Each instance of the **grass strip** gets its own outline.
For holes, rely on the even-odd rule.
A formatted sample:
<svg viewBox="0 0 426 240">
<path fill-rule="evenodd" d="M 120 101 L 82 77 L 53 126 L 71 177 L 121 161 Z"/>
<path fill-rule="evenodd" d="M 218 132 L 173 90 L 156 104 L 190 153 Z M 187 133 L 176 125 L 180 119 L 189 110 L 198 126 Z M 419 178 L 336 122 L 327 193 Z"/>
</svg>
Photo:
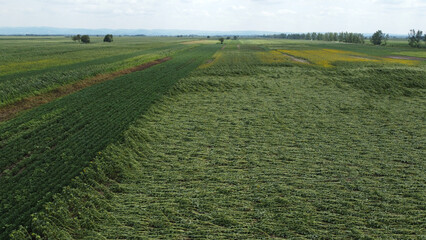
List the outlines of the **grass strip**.
<svg viewBox="0 0 426 240">
<path fill-rule="evenodd" d="M 164 57 L 166 58 L 159 59 L 137 66 L 114 72 L 105 74 L 100 74 L 93 77 L 82 80 L 74 83 L 61 86 L 48 92 L 39 94 L 35 96 L 28 97 L 21 100 L 10 105 L 5 106 L 0 108 L 0 122 L 9 120 L 21 112 L 41 105 L 52 101 L 58 98 L 71 94 L 80 90 L 98 83 L 110 80 L 123 75 L 138 71 L 141 71 L 158 64 L 162 63 L 171 59 L 170 57 Z"/>
</svg>

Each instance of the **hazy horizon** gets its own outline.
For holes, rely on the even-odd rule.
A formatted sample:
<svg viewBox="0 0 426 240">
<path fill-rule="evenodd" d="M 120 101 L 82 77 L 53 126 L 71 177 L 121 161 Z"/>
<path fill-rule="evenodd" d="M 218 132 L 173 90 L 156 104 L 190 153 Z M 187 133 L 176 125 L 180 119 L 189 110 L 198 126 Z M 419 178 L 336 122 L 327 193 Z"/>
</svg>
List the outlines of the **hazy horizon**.
<svg viewBox="0 0 426 240">
<path fill-rule="evenodd" d="M 133 30 L 137 29 L 211 31 L 253 31 L 276 32 L 339 32 L 344 31 L 366 33 L 372 33 L 379 29 L 386 33 L 397 34 L 407 34 L 410 29 L 422 29 L 425 20 L 426 0 L 360 0 L 356 2 L 345 0 L 336 1 L 330 0 L 321 1 L 307 0 L 296 2 L 285 0 L 235 0 L 231 1 L 219 0 L 167 0 L 163 1 L 145 0 L 22 0 L 12 1 L 0 0 L 2 7 L 0 11 L 0 27 L 43 27 L 66 28 L 99 29 L 126 29 Z"/>
</svg>

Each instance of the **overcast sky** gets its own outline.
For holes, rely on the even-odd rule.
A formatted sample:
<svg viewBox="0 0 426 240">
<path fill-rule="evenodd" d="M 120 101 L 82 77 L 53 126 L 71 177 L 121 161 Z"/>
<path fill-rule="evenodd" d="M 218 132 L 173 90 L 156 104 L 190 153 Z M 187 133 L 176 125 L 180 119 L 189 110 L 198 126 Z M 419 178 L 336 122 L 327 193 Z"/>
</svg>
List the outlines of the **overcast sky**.
<svg viewBox="0 0 426 240">
<path fill-rule="evenodd" d="M 125 29 L 175 29 L 227 31 L 238 30 L 252 30 L 286 32 L 306 32 L 347 31 L 369 33 L 380 29 L 387 33 L 394 33 L 407 34 L 410 28 L 419 29 L 426 31 L 426 0 L 0 0 L 0 27 L 17 27 L 40 26 L 67 28 L 102 28 Z"/>
</svg>

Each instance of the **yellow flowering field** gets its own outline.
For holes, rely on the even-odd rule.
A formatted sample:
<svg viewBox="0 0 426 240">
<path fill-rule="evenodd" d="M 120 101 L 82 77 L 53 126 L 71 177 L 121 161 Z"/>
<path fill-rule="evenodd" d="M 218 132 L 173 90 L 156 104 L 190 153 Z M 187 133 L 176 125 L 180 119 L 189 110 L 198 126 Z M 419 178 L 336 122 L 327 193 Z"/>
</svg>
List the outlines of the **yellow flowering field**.
<svg viewBox="0 0 426 240">
<path fill-rule="evenodd" d="M 271 64 L 278 63 L 291 62 L 291 58 L 287 55 L 285 55 L 280 52 L 276 50 L 271 50 L 273 51 L 263 52 L 257 52 L 257 56 L 261 61 L 262 63 Z"/>
<path fill-rule="evenodd" d="M 314 64 L 319 66 L 326 67 L 333 67 L 332 63 L 339 61 L 350 62 L 358 62 L 375 61 L 379 60 L 369 58 L 368 56 L 359 54 L 354 52 L 346 51 L 331 49 L 321 49 L 319 50 L 279 50 L 280 52 L 291 55 L 296 57 L 305 59 Z"/>
<path fill-rule="evenodd" d="M 415 60 L 396 59 L 384 57 L 372 57 L 367 55 L 354 52 L 332 49 L 308 50 L 288 50 L 283 49 L 275 51 L 293 56 L 297 58 L 305 59 L 311 63 L 318 66 L 327 67 L 333 67 L 333 63 L 338 62 L 366 62 L 387 63 L 398 64 L 415 65 L 419 62 Z"/>
</svg>

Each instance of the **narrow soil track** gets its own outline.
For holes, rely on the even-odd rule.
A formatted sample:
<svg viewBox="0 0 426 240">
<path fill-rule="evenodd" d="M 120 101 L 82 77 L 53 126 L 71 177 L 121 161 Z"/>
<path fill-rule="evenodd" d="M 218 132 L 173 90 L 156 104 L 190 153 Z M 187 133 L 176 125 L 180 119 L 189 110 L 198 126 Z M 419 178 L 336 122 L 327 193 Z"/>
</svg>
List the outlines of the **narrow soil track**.
<svg viewBox="0 0 426 240">
<path fill-rule="evenodd" d="M 294 60 L 292 61 L 303 63 L 310 64 L 310 62 L 304 59 L 294 57 L 294 56 L 284 53 L 281 53 L 284 55 L 291 58 L 291 60 Z"/>
<path fill-rule="evenodd" d="M 134 72 L 141 71 L 151 67 L 167 61 L 171 59 L 171 57 L 165 57 L 167 58 L 158 59 L 141 65 L 111 73 L 102 74 L 89 78 L 70 84 L 59 87 L 48 92 L 44 93 L 38 95 L 25 98 L 15 103 L 0 108 L 0 122 L 5 121 L 11 119 L 19 113 L 25 110 L 27 110 L 41 105 L 52 101 L 56 99 L 73 93 L 90 86 L 103 82 L 114 79 L 114 78 Z"/>
<path fill-rule="evenodd" d="M 417 60 L 419 61 L 426 60 L 426 58 L 415 57 L 409 56 L 387 56 L 387 58 L 395 59 L 406 60 Z"/>
<path fill-rule="evenodd" d="M 350 55 L 350 57 L 357 59 L 371 60 L 375 60 L 377 59 L 367 57 L 359 56 Z"/>
</svg>

